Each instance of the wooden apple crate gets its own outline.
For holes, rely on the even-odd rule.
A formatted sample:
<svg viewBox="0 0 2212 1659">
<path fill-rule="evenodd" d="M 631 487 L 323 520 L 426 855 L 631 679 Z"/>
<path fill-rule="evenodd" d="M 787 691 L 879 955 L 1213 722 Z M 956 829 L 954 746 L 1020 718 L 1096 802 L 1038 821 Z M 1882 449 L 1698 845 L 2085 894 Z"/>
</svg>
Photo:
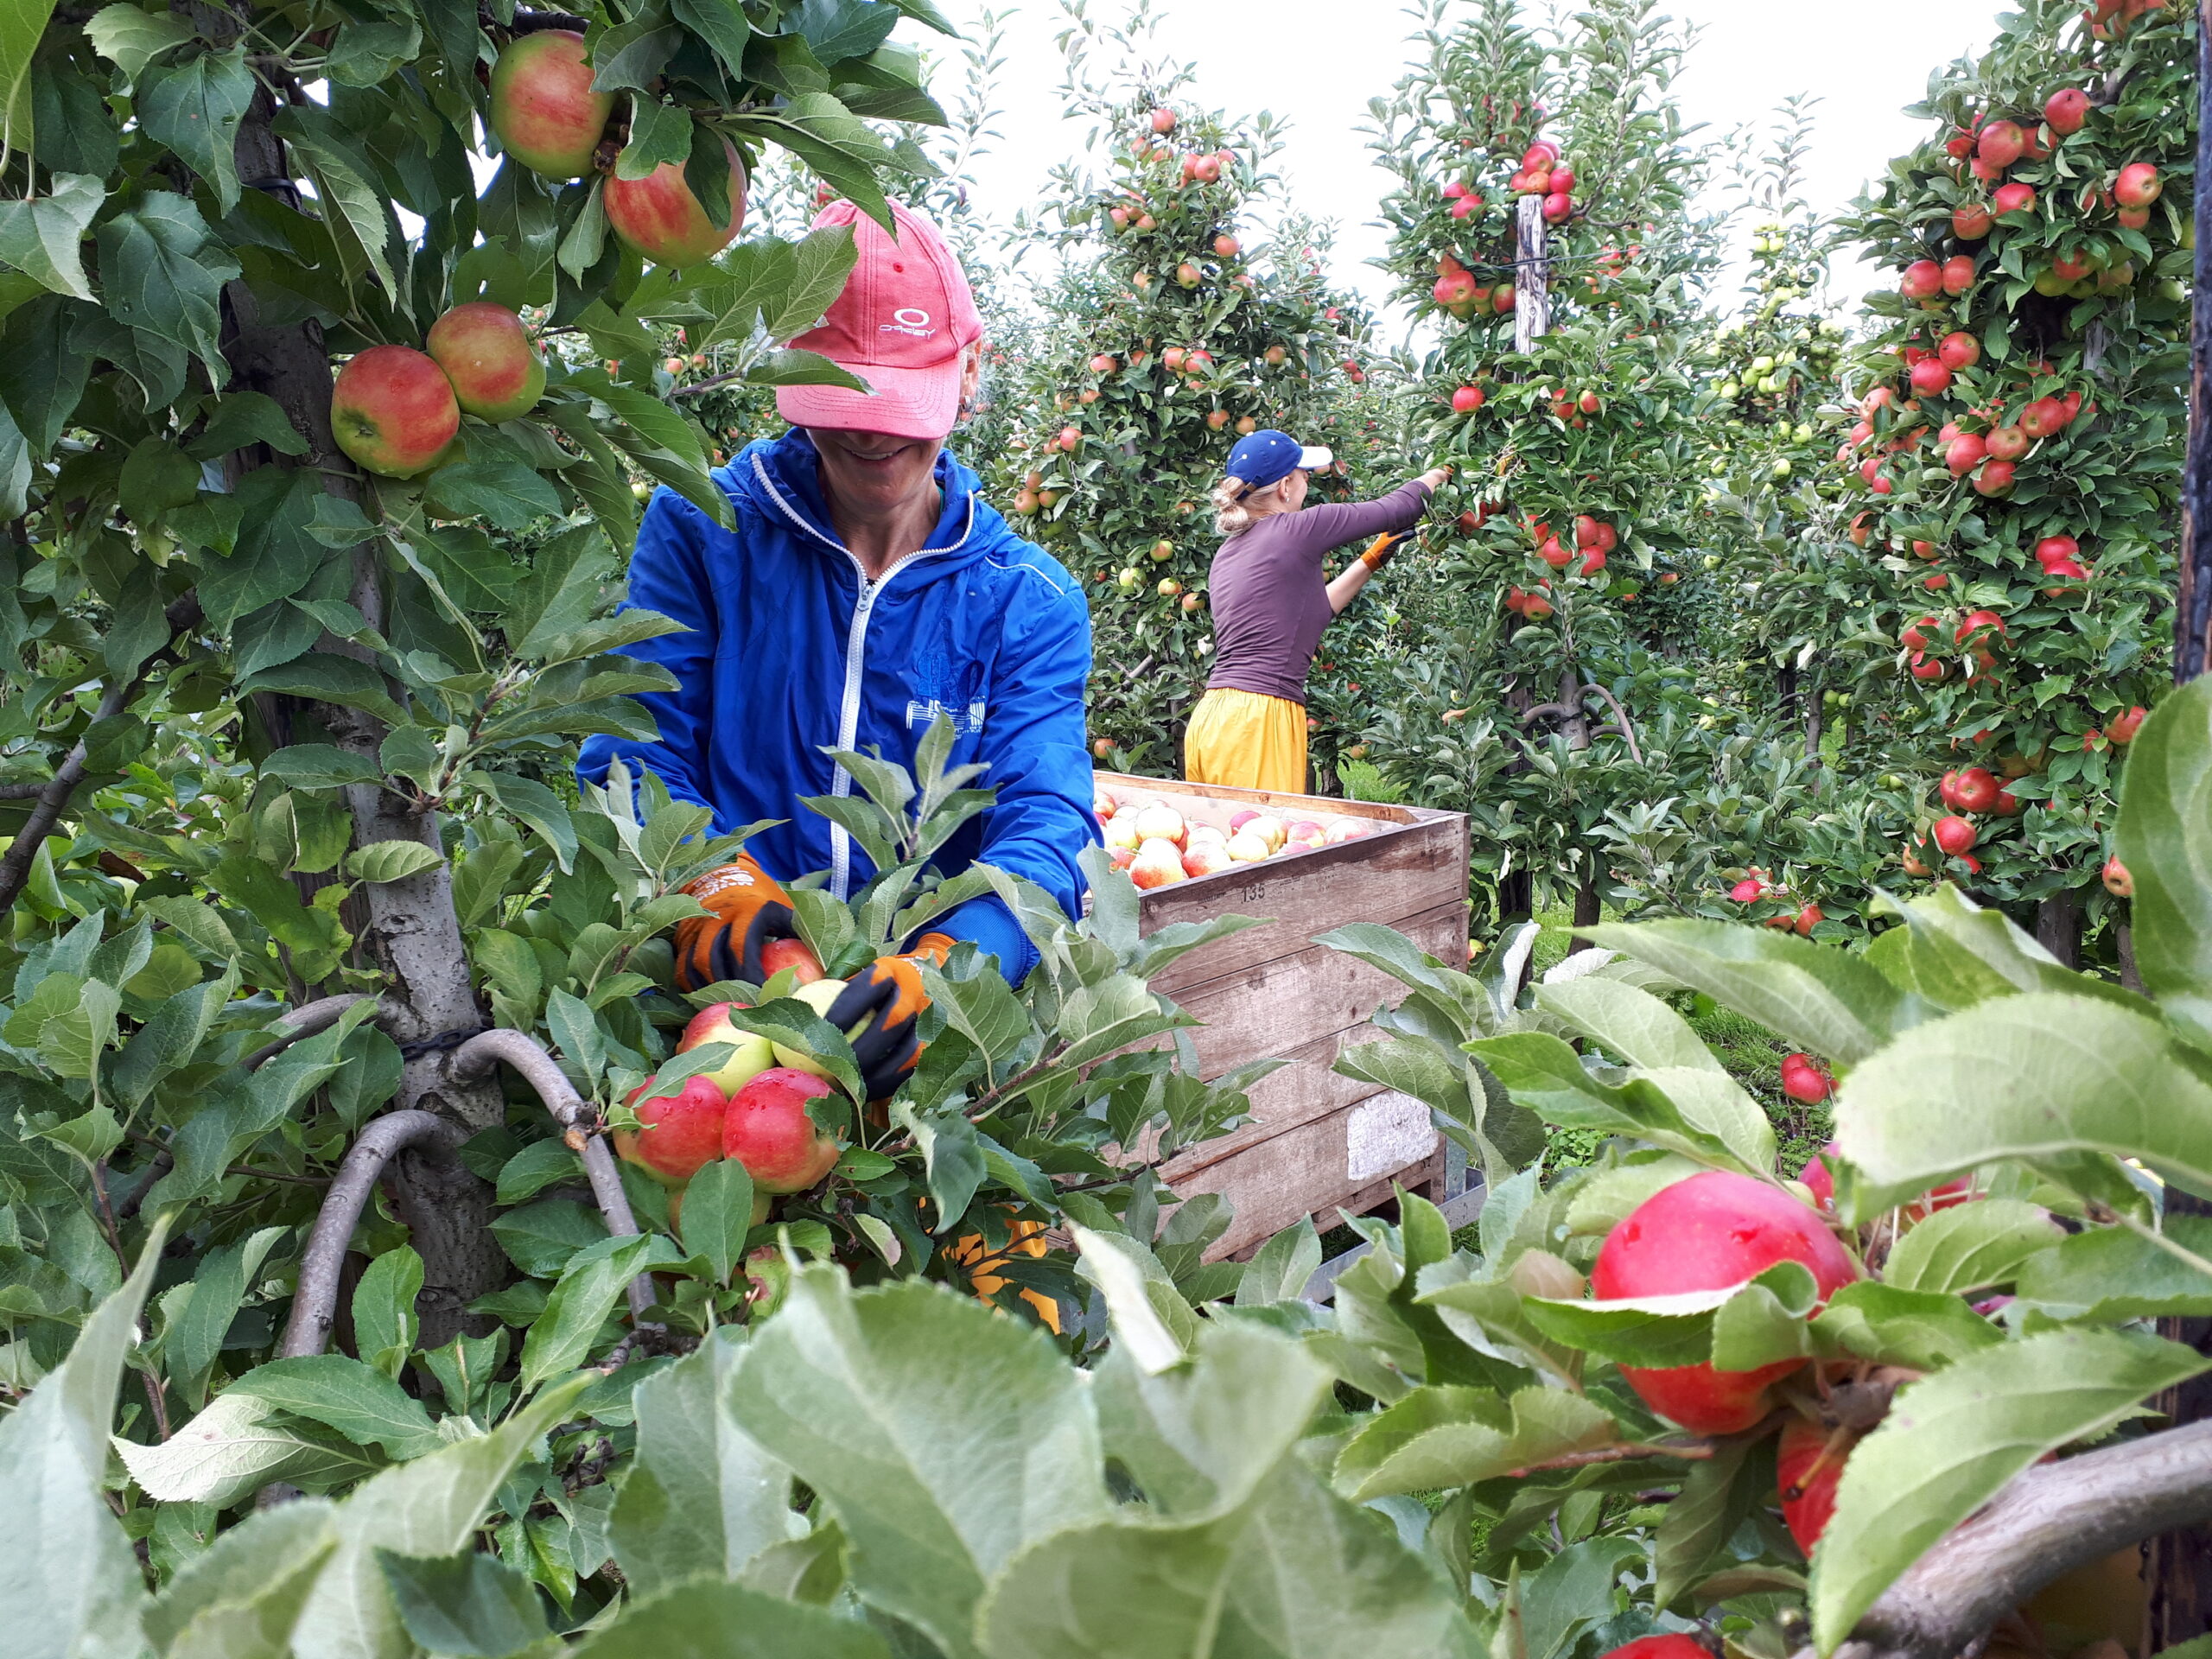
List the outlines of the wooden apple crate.
<svg viewBox="0 0 2212 1659">
<path fill-rule="evenodd" d="M 1202 1024 L 1190 1032 L 1208 1077 L 1262 1058 L 1291 1062 L 1251 1090 L 1252 1119 L 1233 1133 L 1183 1151 L 1163 1167 L 1162 1177 L 1180 1197 L 1216 1191 L 1231 1200 L 1235 1219 L 1210 1255 L 1242 1255 L 1306 1215 L 1325 1231 L 1340 1209 L 1360 1214 L 1389 1199 L 1394 1181 L 1444 1199 L 1444 1147 L 1421 1102 L 1332 1071 L 1340 1048 L 1384 1039 L 1368 1016 L 1404 992 L 1396 980 L 1312 940 L 1352 921 L 1385 924 L 1446 963 L 1465 960 L 1469 834 L 1462 814 L 1099 772 L 1096 784 L 1118 799 L 1138 794 L 1160 797 L 1192 820 L 1227 827 L 1230 814 L 1249 806 L 1286 820 L 1358 817 L 1373 826 L 1368 836 L 1155 888 L 1141 898 L 1141 931 L 1234 912 L 1267 921 L 1180 957 L 1152 982 Z"/>
</svg>

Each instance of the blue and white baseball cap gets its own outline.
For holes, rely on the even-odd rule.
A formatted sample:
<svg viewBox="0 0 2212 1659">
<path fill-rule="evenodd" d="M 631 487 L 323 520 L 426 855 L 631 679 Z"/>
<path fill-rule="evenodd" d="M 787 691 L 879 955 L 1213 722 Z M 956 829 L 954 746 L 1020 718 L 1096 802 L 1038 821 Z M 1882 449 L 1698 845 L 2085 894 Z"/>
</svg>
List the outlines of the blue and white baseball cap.
<svg viewBox="0 0 2212 1659">
<path fill-rule="evenodd" d="M 1226 466 L 1228 474 L 1255 488 L 1266 487 L 1289 475 L 1294 470 L 1315 471 L 1331 465 L 1333 453 L 1325 447 L 1303 446 L 1283 431 L 1262 429 L 1240 439 L 1233 448 Z"/>
</svg>

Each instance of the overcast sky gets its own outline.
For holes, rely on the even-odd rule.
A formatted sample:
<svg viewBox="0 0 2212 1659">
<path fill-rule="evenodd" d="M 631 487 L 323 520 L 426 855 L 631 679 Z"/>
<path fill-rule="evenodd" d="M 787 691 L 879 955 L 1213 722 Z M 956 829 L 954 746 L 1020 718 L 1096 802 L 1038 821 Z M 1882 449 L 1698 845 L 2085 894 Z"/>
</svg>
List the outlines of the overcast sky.
<svg viewBox="0 0 2212 1659">
<path fill-rule="evenodd" d="M 1929 72 L 1942 62 L 1987 48 L 2001 9 L 1993 0 L 1857 0 L 1848 6 L 1777 5 L 1768 0 L 1682 0 L 1664 9 L 1701 30 L 1676 89 L 1688 119 L 1725 133 L 1799 91 L 1818 97 L 1806 195 L 1816 209 L 1838 209 L 1921 135 L 1898 111 L 1923 95 Z M 1237 116 L 1266 109 L 1288 119 L 1287 145 L 1277 163 L 1299 207 L 1338 220 L 1336 276 L 1378 301 L 1387 279 L 1363 262 L 1383 252 L 1383 232 L 1370 220 L 1389 178 L 1375 168 L 1361 130 L 1370 98 L 1387 94 L 1407 65 L 1414 19 L 1385 0 L 1281 0 L 1258 6 L 1224 0 L 1154 0 L 1166 23 L 1157 37 L 1194 68 L 1198 99 Z M 1048 168 L 1081 149 L 1087 125 L 1062 118 L 1059 55 L 1052 38 L 1064 24 L 1058 0 L 1023 0 L 1010 16 L 1006 71 L 998 87 L 1005 138 L 975 168 L 986 210 L 1028 201 L 1046 187 Z M 968 29 L 981 14 L 980 0 L 939 0 L 946 15 Z M 1867 285 L 1861 273 L 1838 273 L 1843 298 Z M 950 103 L 957 55 L 939 75 L 940 93 Z M 1124 0 L 1091 0 L 1094 17 L 1117 14 Z"/>
</svg>

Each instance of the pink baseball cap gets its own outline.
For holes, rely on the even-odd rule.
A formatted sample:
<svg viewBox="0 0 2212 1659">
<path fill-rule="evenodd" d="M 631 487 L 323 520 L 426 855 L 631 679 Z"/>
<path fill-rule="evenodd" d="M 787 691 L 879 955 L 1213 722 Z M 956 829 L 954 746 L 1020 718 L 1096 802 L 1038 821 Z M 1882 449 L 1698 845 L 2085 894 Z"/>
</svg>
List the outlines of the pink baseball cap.
<svg viewBox="0 0 2212 1659">
<path fill-rule="evenodd" d="M 957 420 L 963 353 L 983 335 L 982 321 L 959 263 L 935 225 L 898 203 L 891 203 L 896 240 L 847 199 L 829 204 L 812 221 L 815 228 L 851 226 L 858 257 L 846 287 L 818 324 L 788 344 L 826 356 L 869 384 L 868 393 L 826 385 L 785 386 L 777 391 L 778 410 L 793 425 L 880 433 L 917 440 L 942 439 Z"/>
</svg>

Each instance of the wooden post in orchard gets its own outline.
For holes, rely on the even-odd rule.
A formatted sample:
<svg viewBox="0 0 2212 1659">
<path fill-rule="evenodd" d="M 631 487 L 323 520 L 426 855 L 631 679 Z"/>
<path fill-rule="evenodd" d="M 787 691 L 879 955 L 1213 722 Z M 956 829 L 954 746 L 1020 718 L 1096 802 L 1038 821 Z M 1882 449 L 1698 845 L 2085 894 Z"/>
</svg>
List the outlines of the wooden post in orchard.
<svg viewBox="0 0 2212 1659">
<path fill-rule="evenodd" d="M 1549 257 L 1541 196 L 1532 194 L 1521 197 L 1517 207 L 1515 270 L 1515 350 L 1524 356 L 1532 349 L 1534 341 L 1549 331 Z"/>
<path fill-rule="evenodd" d="M 2174 672 L 2177 683 L 2183 683 L 2208 671 L 2208 645 L 2212 644 L 2212 308 L 2202 299 L 2212 275 L 2212 191 L 2204 187 L 2212 169 L 2212 0 L 2200 0 L 2197 164 L 2194 214 L 2196 239 L 2190 350 L 2190 407 L 2175 618 Z M 2145 1545 L 2144 1571 L 2150 1598 L 2142 1652 L 2152 1654 L 2212 1632 L 2212 1529 L 2199 1527 L 2156 1536 Z M 2177 1427 L 2212 1418 L 2212 1379 L 2196 1378 L 2160 1395 L 2153 1402 Z M 2171 1319 L 2158 1321 L 2161 1335 L 2212 1352 L 2212 1319 Z M 2164 1204 L 2166 1215 L 2212 1216 L 2212 1205 L 2169 1185 Z"/>
<path fill-rule="evenodd" d="M 1515 347 L 1523 356 L 1532 352 L 1536 340 L 1549 332 L 1549 253 L 1542 196 L 1531 194 L 1521 197 L 1516 208 L 1515 276 Z M 1572 666 L 1562 671 L 1555 693 L 1558 705 L 1565 710 L 1560 724 L 1572 749 L 1586 749 L 1591 742 L 1590 723 L 1582 709 L 1582 688 L 1579 672 Z M 1594 873 L 1590 873 L 1577 886 L 1572 920 L 1576 927 L 1594 925 L 1601 918 Z M 1569 950 L 1589 948 L 1586 939 L 1571 938 Z"/>
</svg>

